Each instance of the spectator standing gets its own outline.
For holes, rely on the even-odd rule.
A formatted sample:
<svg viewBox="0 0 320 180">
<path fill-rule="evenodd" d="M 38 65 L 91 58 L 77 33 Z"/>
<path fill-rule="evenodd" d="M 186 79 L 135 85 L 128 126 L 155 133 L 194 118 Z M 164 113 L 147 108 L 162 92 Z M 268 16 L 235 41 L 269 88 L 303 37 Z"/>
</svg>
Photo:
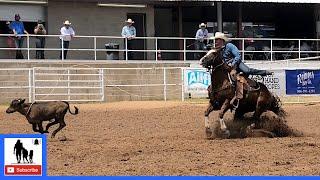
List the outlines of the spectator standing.
<svg viewBox="0 0 320 180">
<path fill-rule="evenodd" d="M 8 48 L 15 48 L 15 40 L 13 36 L 8 36 L 6 41 L 7 43 Z M 13 33 L 13 32 L 10 28 L 10 21 L 7 21 L 6 24 L 5 31 L 4 29 L 4 34 L 8 34 L 12 35 Z M 14 55 L 13 50 L 8 50 L 8 56 L 10 59 L 14 57 Z"/>
<path fill-rule="evenodd" d="M 202 23 L 199 25 L 199 29 L 197 30 L 195 38 L 196 38 L 195 46 L 195 50 L 204 50 L 206 49 L 205 45 L 206 47 L 205 41 L 207 37 L 208 39 L 208 30 L 206 28 L 206 24 Z M 197 60 L 199 60 L 202 56 L 203 53 L 197 52 L 194 55 L 194 59 Z"/>
<path fill-rule="evenodd" d="M 45 48 L 45 37 L 43 36 L 36 36 L 36 49 L 37 47 L 36 54 L 36 59 L 44 59 L 44 52 L 43 48 Z M 37 35 L 46 35 L 47 33 L 45 28 L 41 20 L 39 20 L 37 25 L 34 29 L 34 34 Z M 41 50 L 37 49 L 40 48 L 41 48 Z"/>
<path fill-rule="evenodd" d="M 133 20 L 129 18 L 126 22 L 125 20 L 126 25 L 122 28 L 122 34 L 121 32 L 122 37 L 126 38 L 127 40 L 127 50 L 128 50 L 132 49 L 133 45 L 133 40 L 136 36 L 136 30 L 134 26 L 133 27 L 134 22 Z M 128 60 L 134 58 L 134 56 L 133 52 L 128 52 Z"/>
<path fill-rule="evenodd" d="M 311 47 L 306 43 L 308 42 L 303 42 L 301 46 L 300 47 L 300 51 L 311 51 Z M 304 52 L 302 52 L 300 56 L 300 57 L 304 58 L 309 57 L 309 54 Z"/>
<path fill-rule="evenodd" d="M 23 34 L 27 34 L 28 36 L 28 32 L 25 30 L 23 22 L 20 21 L 20 19 L 21 19 L 19 14 L 15 14 L 15 21 L 14 21 L 10 23 L 10 28 L 15 36 L 15 47 L 18 48 L 22 48 L 24 40 Z M 21 49 L 17 49 L 19 50 L 16 50 L 16 59 L 22 59 L 24 58 L 22 53 Z"/>
<path fill-rule="evenodd" d="M 69 20 L 67 20 L 64 22 L 64 26 L 61 28 L 60 33 L 61 33 L 60 38 L 62 42 L 61 43 L 61 48 L 63 48 L 64 49 L 63 54 L 64 59 L 66 59 L 69 46 L 70 42 L 75 35 L 75 32 L 71 26 L 71 22 L 70 24 Z M 60 52 L 60 59 L 62 59 L 62 49 Z"/>
</svg>

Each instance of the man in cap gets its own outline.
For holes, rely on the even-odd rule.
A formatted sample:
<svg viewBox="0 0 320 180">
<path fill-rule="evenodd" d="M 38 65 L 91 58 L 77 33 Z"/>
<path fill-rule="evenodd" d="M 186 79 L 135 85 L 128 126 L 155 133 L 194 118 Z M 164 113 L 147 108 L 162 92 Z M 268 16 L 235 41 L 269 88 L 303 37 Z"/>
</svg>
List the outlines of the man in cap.
<svg viewBox="0 0 320 180">
<path fill-rule="evenodd" d="M 64 26 L 61 28 L 60 33 L 61 33 L 60 38 L 62 42 L 61 43 L 61 48 L 65 49 L 64 50 L 63 53 L 63 58 L 66 59 L 68 50 L 67 49 L 69 48 L 69 44 L 71 40 L 75 35 L 75 32 L 71 26 L 71 22 L 70 24 L 69 20 L 67 20 L 64 22 Z M 62 49 L 60 52 L 60 59 L 62 59 Z"/>
<path fill-rule="evenodd" d="M 15 47 L 18 48 L 22 48 L 24 40 L 23 34 L 27 34 L 28 36 L 28 32 L 25 30 L 23 22 L 20 21 L 20 19 L 21 19 L 19 14 L 15 14 L 15 21 L 11 22 L 9 26 L 12 30 L 15 36 Z M 22 59 L 24 58 L 22 53 L 20 49 L 19 49 L 17 50 L 16 51 L 16 59 Z"/>
<path fill-rule="evenodd" d="M 135 39 L 136 35 L 136 30 L 134 26 L 133 27 L 134 22 L 133 20 L 129 18 L 126 22 L 125 20 L 126 25 L 122 28 L 122 34 L 121 32 L 122 37 L 126 38 L 127 40 L 127 50 L 133 49 L 132 48 L 133 44 L 132 41 L 134 37 Z M 134 55 L 133 52 L 128 52 L 128 56 L 127 59 L 132 59 Z"/>
<path fill-rule="evenodd" d="M 195 50 L 203 50 L 207 49 L 205 47 L 205 41 L 207 37 L 208 39 L 208 30 L 206 29 L 206 25 L 205 23 L 201 23 L 199 26 L 199 29 L 197 30 L 195 38 L 196 38 L 195 46 Z M 196 52 L 194 55 L 194 59 L 197 60 L 201 58 L 203 53 Z"/>
<path fill-rule="evenodd" d="M 234 105 L 234 107 L 237 107 L 239 102 L 243 97 L 243 81 L 237 77 L 237 72 L 242 72 L 246 75 L 260 75 L 262 76 L 271 75 L 274 73 L 264 70 L 260 70 L 251 68 L 244 64 L 241 60 L 241 56 L 239 51 L 237 47 L 229 41 L 227 36 L 223 33 L 219 32 L 216 32 L 214 37 L 215 41 L 215 48 L 221 48 L 222 54 L 223 59 L 225 63 L 237 70 L 230 73 L 232 77 L 233 76 L 236 81 L 236 90 L 235 97 L 231 100 L 230 104 Z M 236 104 L 233 103 L 236 101 Z"/>
</svg>

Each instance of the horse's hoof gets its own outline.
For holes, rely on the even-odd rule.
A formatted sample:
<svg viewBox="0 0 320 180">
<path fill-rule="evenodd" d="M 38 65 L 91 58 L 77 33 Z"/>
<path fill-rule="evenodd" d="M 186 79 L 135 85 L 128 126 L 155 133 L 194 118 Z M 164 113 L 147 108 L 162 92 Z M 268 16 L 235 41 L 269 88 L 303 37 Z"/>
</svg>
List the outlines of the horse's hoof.
<svg viewBox="0 0 320 180">
<path fill-rule="evenodd" d="M 230 131 L 227 129 L 223 130 L 222 129 L 222 134 L 223 138 L 230 138 Z"/>
<path fill-rule="evenodd" d="M 205 128 L 205 132 L 207 139 L 213 138 L 212 137 L 212 133 L 213 133 L 211 129 L 207 127 Z"/>
</svg>

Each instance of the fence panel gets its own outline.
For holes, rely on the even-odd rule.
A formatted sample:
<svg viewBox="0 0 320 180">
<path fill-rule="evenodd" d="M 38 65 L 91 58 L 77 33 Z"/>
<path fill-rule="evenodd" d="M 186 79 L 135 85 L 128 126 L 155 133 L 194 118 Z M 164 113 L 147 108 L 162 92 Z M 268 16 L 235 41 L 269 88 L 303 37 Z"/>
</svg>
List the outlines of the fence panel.
<svg viewBox="0 0 320 180">
<path fill-rule="evenodd" d="M 96 101 L 103 101 L 104 97 L 103 90 L 103 73 L 100 69 L 90 68 L 56 68 L 35 67 L 33 70 L 33 93 L 34 101 L 53 101 L 58 100 L 87 102 Z"/>
<path fill-rule="evenodd" d="M 105 71 L 105 82 L 104 80 L 106 101 L 133 100 L 166 100 L 181 99 L 181 89 L 183 84 L 180 78 L 176 78 L 181 76 L 181 68 L 179 67 L 177 68 L 106 68 Z"/>
</svg>

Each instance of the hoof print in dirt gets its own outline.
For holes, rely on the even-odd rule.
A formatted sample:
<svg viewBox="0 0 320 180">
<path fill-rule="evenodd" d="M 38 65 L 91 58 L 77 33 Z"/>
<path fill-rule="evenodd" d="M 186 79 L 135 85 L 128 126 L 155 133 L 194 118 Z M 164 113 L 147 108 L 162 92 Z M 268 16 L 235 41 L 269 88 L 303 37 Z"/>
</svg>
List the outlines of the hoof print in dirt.
<svg viewBox="0 0 320 180">
<path fill-rule="evenodd" d="M 62 136 L 57 139 L 60 141 L 67 141 L 67 140 L 66 136 Z"/>
</svg>

